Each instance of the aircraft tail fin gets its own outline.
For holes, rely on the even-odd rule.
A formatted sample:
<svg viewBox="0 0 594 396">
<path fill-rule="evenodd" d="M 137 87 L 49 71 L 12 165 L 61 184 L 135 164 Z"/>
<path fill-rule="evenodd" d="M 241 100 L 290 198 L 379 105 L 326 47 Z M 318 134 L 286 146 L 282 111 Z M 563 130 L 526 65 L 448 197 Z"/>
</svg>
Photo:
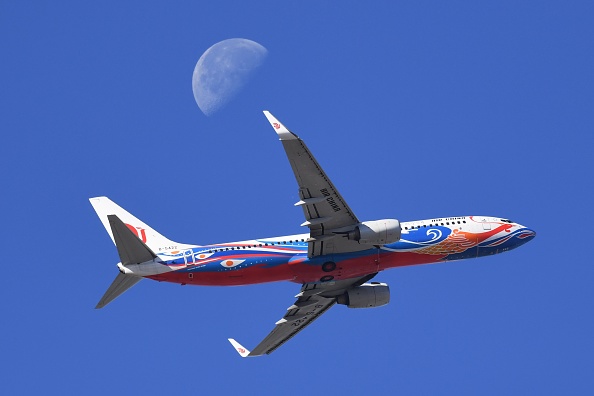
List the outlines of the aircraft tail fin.
<svg viewBox="0 0 594 396">
<path fill-rule="evenodd" d="M 106 230 L 117 247 L 116 240 L 114 236 L 114 231 L 110 222 L 110 215 L 115 215 L 131 232 L 134 235 L 153 252 L 158 252 L 160 248 L 177 244 L 168 239 L 146 224 L 134 216 L 106 197 L 96 197 L 88 199 L 92 205 Z M 120 251 L 120 246 L 117 250 Z"/>
<path fill-rule="evenodd" d="M 98 303 L 95 308 L 98 309 L 102 308 L 109 303 L 122 294 L 141 280 L 143 278 L 135 276 L 119 273 L 101 299 Z"/>
</svg>

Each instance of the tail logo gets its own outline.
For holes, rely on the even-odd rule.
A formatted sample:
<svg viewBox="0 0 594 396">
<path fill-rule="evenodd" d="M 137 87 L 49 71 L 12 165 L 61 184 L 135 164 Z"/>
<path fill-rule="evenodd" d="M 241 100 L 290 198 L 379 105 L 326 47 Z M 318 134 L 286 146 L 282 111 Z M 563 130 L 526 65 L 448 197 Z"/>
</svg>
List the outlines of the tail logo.
<svg viewBox="0 0 594 396">
<path fill-rule="evenodd" d="M 280 129 L 280 124 L 278 123 L 273 123 L 273 127 L 276 129 Z"/>
<path fill-rule="evenodd" d="M 146 243 L 147 241 L 145 230 L 145 229 L 139 227 L 135 227 L 129 224 L 125 224 L 138 238 L 142 240 L 143 243 Z"/>
</svg>

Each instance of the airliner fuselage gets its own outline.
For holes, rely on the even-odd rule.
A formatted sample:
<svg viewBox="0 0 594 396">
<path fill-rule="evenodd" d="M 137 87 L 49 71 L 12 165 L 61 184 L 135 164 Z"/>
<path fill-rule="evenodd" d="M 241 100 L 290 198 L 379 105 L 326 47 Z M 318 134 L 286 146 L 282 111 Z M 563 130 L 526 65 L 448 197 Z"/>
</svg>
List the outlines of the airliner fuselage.
<svg viewBox="0 0 594 396">
<path fill-rule="evenodd" d="M 203 246 L 187 247 L 181 251 L 176 245 L 166 252 L 157 253 L 162 266 L 162 273 L 145 276 L 160 281 L 199 285 L 240 285 L 280 281 L 292 281 L 297 283 L 322 282 L 352 278 L 396 267 L 435 263 L 487 256 L 511 250 L 531 240 L 535 235 L 534 231 L 507 219 L 478 216 L 464 216 L 433 219 L 401 223 L 402 233 L 401 239 L 394 243 L 357 252 L 329 254 L 319 257 L 308 258 L 307 240 L 310 234 L 303 234 Z"/>
</svg>

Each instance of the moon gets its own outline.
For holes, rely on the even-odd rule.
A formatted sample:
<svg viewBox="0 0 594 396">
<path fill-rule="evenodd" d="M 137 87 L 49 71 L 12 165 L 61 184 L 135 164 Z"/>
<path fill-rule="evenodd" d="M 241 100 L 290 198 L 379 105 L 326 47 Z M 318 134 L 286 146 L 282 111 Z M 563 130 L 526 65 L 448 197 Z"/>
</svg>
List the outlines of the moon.
<svg viewBox="0 0 594 396">
<path fill-rule="evenodd" d="M 195 66 L 192 79 L 192 90 L 197 104 L 204 114 L 209 116 L 225 106 L 245 85 L 257 69 L 263 64 L 268 52 L 265 47 L 254 41 L 241 38 L 234 38 L 221 41 L 208 48 L 202 55 Z"/>
</svg>

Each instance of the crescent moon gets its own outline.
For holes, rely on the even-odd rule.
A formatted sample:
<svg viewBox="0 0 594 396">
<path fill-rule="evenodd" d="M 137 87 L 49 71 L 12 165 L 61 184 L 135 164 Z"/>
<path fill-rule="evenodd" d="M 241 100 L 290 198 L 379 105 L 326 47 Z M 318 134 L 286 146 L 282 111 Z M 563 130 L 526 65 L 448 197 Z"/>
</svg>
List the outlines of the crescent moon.
<svg viewBox="0 0 594 396">
<path fill-rule="evenodd" d="M 263 64 L 268 52 L 266 48 L 254 41 L 241 38 L 233 38 L 216 43 L 204 52 L 195 66 L 192 79 L 192 88 L 197 105 L 206 116 L 211 115 L 226 105 L 245 85 L 257 69 Z"/>
</svg>

